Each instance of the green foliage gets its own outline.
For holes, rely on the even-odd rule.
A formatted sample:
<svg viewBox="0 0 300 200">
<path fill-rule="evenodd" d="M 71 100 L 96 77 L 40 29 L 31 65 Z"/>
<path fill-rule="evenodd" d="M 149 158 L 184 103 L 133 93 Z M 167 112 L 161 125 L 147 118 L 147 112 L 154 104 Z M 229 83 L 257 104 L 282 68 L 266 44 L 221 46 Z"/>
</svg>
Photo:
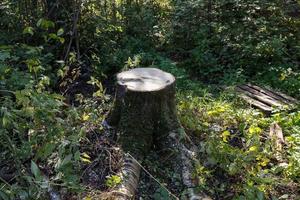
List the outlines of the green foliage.
<svg viewBox="0 0 300 200">
<path fill-rule="evenodd" d="M 284 194 L 277 194 L 276 187 L 289 183 L 292 185 L 296 183 L 299 177 L 299 168 L 300 164 L 297 158 L 300 154 L 292 148 L 297 142 L 297 138 L 300 134 L 299 112 L 296 112 L 291 115 L 281 114 L 275 115 L 270 118 L 266 118 L 260 113 L 252 109 L 246 108 L 242 105 L 240 99 L 236 99 L 229 90 L 225 93 L 214 96 L 208 94 L 200 98 L 194 95 L 187 96 L 187 92 L 182 92 L 179 96 L 178 108 L 181 121 L 188 132 L 192 133 L 197 137 L 201 138 L 199 149 L 202 155 L 200 159 L 204 165 L 196 170 L 198 176 L 201 189 L 219 197 L 223 195 L 232 194 L 225 199 L 257 199 L 274 198 Z M 287 148 L 283 151 L 279 151 L 274 146 L 271 139 L 268 135 L 270 124 L 276 121 L 283 129 L 287 142 Z M 281 192 L 288 192 L 288 187 L 286 190 Z M 214 190 L 210 190 L 213 186 Z"/>
<path fill-rule="evenodd" d="M 0 181 L 1 195 L 4 199 L 37 199 L 45 196 L 50 186 L 57 185 L 63 188 L 67 188 L 71 191 L 81 192 L 85 187 L 81 185 L 79 173 L 82 165 L 87 159 L 83 159 L 80 155 L 81 150 L 80 145 L 86 138 L 87 129 L 91 126 L 95 127 L 95 131 L 102 129 L 101 124 L 104 116 L 102 112 L 107 98 L 104 93 L 101 83 L 93 77 L 89 83 L 95 85 L 96 91 L 93 99 L 81 98 L 81 105 L 77 107 L 69 105 L 65 102 L 65 97 L 57 93 L 53 92 L 53 86 L 58 78 L 55 71 L 50 64 L 53 60 L 53 54 L 43 52 L 43 47 L 35 47 L 24 45 L 5 46 L 1 46 L 0 51 L 0 69 L 1 73 L 0 82 L 0 136 L 1 166 L 9 166 L 10 171 L 13 171 L 13 176 L 4 182 Z M 100 109 L 97 102 L 101 102 L 102 105 Z"/>
<path fill-rule="evenodd" d="M 299 52 L 300 18 L 290 16 L 287 10 L 288 5 L 282 3 L 282 1 L 252 1 L 246 0 L 238 1 L 234 0 L 230 1 L 199 1 L 197 0 L 185 1 L 174 1 L 175 8 L 173 20 L 173 38 L 176 49 L 184 55 L 183 66 L 200 77 L 211 82 L 220 82 L 220 80 L 227 83 L 234 81 L 240 82 L 244 80 L 248 77 L 258 76 L 257 79 L 269 80 L 272 76 L 272 85 L 284 89 L 292 86 L 298 86 L 299 75 Z M 288 70 L 294 75 L 287 76 L 285 81 L 280 80 L 281 74 Z M 296 95 L 299 93 L 298 87 L 291 89 L 290 93 Z M 299 5 L 295 4 L 294 7 L 299 10 Z"/>
<path fill-rule="evenodd" d="M 233 88 L 229 88 L 221 92 L 219 88 L 215 86 L 208 87 L 202 83 L 190 79 L 187 73 L 184 69 L 180 68 L 172 61 L 159 57 L 152 57 L 153 61 L 153 65 L 158 67 L 175 75 L 177 79 L 177 86 L 178 90 L 177 99 L 177 107 L 180 120 L 187 132 L 194 138 L 199 138 L 199 159 L 201 162 L 199 166 L 195 166 L 194 176 L 198 183 L 198 189 L 205 192 L 213 197 L 217 197 L 223 199 L 275 199 L 281 197 L 293 198 L 298 199 L 299 193 L 293 194 L 289 190 L 295 190 L 294 186 L 298 188 L 299 172 L 299 152 L 296 150 L 300 144 L 298 140 L 300 133 L 300 112 L 298 111 L 289 114 L 282 112 L 266 118 L 262 113 L 245 105 L 243 101 L 236 96 Z M 270 125 L 275 122 L 283 129 L 286 145 L 282 151 L 278 150 L 269 136 Z M 276 188 L 283 188 L 280 192 Z"/>
<path fill-rule="evenodd" d="M 88 13 L 82 17 L 82 21 L 79 27 L 79 31 L 81 35 L 80 42 L 83 49 L 87 49 L 86 55 L 91 59 L 87 61 L 92 65 L 95 73 L 103 72 L 104 74 L 119 71 L 130 56 L 133 59 L 134 55 L 150 51 L 155 47 L 161 45 L 165 42 L 161 33 L 162 26 L 166 17 L 165 11 L 169 8 L 160 1 L 137 1 L 135 2 L 122 0 L 120 1 L 102 1 L 88 2 L 86 6 L 83 7 L 83 13 Z"/>
<path fill-rule="evenodd" d="M 104 79 L 121 70 L 126 70 L 137 67 L 157 67 L 176 76 L 178 93 L 177 100 L 179 117 L 187 132 L 201 142 L 198 144 L 201 163 L 195 167 L 194 178 L 199 184 L 198 189 L 206 192 L 219 199 L 255 199 L 298 198 L 293 187 L 299 188 L 300 168 L 299 140 L 300 130 L 300 114 L 298 110 L 289 114 L 283 112 L 267 118 L 257 111 L 246 106 L 231 89 L 220 92 L 224 88 L 204 83 L 215 83 L 225 85 L 232 85 L 250 80 L 282 90 L 296 97 L 300 97 L 300 74 L 299 70 L 300 48 L 300 32 L 299 3 L 290 1 L 224 0 L 211 1 L 195 0 L 157 0 L 137 1 L 123 0 L 101 1 L 77 1 L 73 0 L 51 1 L 26 1 L 5 0 L 0 3 L 0 153 L 1 168 L 8 165 L 14 176 L 0 182 L 0 199 L 37 199 L 44 198 L 50 186 L 74 192 L 81 192 L 86 189 L 82 184 L 81 169 L 82 165 L 93 162 L 88 152 L 82 150 L 89 131 L 101 132 L 104 113 L 109 108 L 108 98 L 104 93 L 106 89 L 98 79 Z M 286 142 L 282 151 L 277 150 L 268 136 L 269 125 L 275 122 L 282 127 Z M 113 187 L 120 183 L 121 177 L 112 174 L 106 181 L 106 187 Z M 157 199 L 169 199 L 167 192 L 160 187 L 152 196 Z M 74 101 L 77 107 L 69 104 Z"/>
<path fill-rule="evenodd" d="M 170 200 L 173 198 L 170 198 L 170 196 L 168 192 L 168 190 L 167 192 L 164 188 L 160 187 L 159 187 L 153 195 L 153 199 L 156 200 L 164 199 L 165 200 Z"/>
<path fill-rule="evenodd" d="M 63 103 L 63 97 L 56 94 L 38 93 L 31 89 L 26 89 L 15 92 L 16 98 L 16 103 L 7 98 L 2 101 L 3 105 L 1 108 L 1 123 L 0 127 L 1 131 L 1 150 L 2 154 L 6 159 L 5 164 L 12 166 L 17 170 L 17 181 L 20 187 L 26 183 L 36 187 L 31 189 L 41 190 L 37 193 L 41 196 L 41 192 L 45 192 L 42 186 L 36 181 L 41 181 L 41 173 L 35 162 L 31 161 L 31 171 L 34 176 L 34 180 L 28 179 L 31 175 L 25 172 L 28 159 L 35 159 L 43 169 L 54 170 L 50 180 L 57 183 L 60 182 L 61 186 L 79 190 L 81 189 L 79 182 L 78 171 L 80 168 L 80 159 L 77 155 L 80 151 L 80 142 L 84 140 L 87 127 L 81 125 L 85 120 L 85 113 L 89 113 L 91 123 L 94 119 L 96 124 L 100 124 L 102 119 L 93 108 L 76 108 L 68 106 Z M 10 196 L 19 196 L 17 184 L 15 190 L 10 190 Z"/>
<path fill-rule="evenodd" d="M 121 177 L 116 175 L 114 175 L 107 177 L 107 178 L 105 183 L 107 187 L 112 188 L 116 186 L 121 183 Z"/>
</svg>

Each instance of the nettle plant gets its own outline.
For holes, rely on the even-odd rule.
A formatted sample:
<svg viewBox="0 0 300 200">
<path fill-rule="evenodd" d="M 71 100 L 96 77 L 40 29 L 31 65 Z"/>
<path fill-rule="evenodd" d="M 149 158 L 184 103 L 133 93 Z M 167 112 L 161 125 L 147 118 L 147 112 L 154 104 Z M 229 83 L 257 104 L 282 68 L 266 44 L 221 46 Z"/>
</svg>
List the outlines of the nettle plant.
<svg viewBox="0 0 300 200">
<path fill-rule="evenodd" d="M 82 192 L 84 188 L 80 183 L 81 180 L 80 171 L 82 164 L 86 162 L 84 155 L 80 148 L 81 144 L 86 140 L 87 129 L 91 127 L 96 131 L 101 129 L 101 123 L 104 117 L 103 113 L 107 100 L 100 82 L 93 78 L 88 82 L 96 88 L 93 98 L 89 99 L 84 97 L 80 99 L 81 105 L 77 107 L 67 104 L 65 98 L 61 95 L 56 93 L 51 89 L 57 79 L 56 75 L 53 71 L 50 64 L 53 60 L 52 55 L 43 53 L 41 47 L 33 47 L 25 45 L 17 45 L 13 46 L 0 46 L 0 69 L 1 73 L 0 80 L 0 147 L 1 175 L 0 188 L 1 186 L 0 197 L 3 199 L 19 199 L 39 198 L 44 197 L 49 188 L 57 187 L 66 188 L 70 191 Z"/>
<path fill-rule="evenodd" d="M 0 195 L 12 198 L 24 195 L 29 198 L 37 198 L 43 196 L 50 186 L 56 186 L 65 187 L 73 191 L 82 191 L 83 187 L 80 184 L 80 170 L 81 163 L 85 161 L 80 150 L 80 144 L 84 142 L 87 130 L 91 126 L 99 127 L 103 118 L 102 113 L 94 106 L 99 106 L 93 101 L 84 101 L 81 107 L 76 108 L 65 104 L 63 97 L 57 94 L 51 94 L 46 92 L 40 93 L 33 89 L 28 88 L 15 92 L 15 101 L 8 97 L 2 100 L 0 129 L 1 147 L 1 158 L 5 159 L 1 164 L 5 166 L 9 166 L 9 171 L 14 172 L 12 178 L 0 186 L 4 188 Z M 24 190 L 25 185 L 29 186 Z M 88 118 L 89 123 L 86 122 Z"/>
</svg>

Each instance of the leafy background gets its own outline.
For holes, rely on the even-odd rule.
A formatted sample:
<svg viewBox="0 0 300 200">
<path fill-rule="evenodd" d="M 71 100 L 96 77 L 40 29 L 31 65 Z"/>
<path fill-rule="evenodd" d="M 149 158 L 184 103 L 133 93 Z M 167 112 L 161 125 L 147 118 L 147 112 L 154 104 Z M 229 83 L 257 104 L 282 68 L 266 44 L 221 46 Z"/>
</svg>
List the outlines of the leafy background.
<svg viewBox="0 0 300 200">
<path fill-rule="evenodd" d="M 296 98 L 300 98 L 300 75 L 299 71 L 300 49 L 300 9 L 298 1 L 232 0 L 114 0 L 110 1 L 52 0 L 5 0 L 0 3 L 0 157 L 0 198 L 5 199 L 40 199 L 45 197 L 51 188 L 59 191 L 64 198 L 89 199 L 121 182 L 117 175 L 119 155 L 114 139 L 106 136 L 101 123 L 110 107 L 113 97 L 114 73 L 136 67 L 157 67 L 175 75 L 177 79 L 177 103 L 180 119 L 188 134 L 195 140 L 198 147 L 201 165 L 195 166 L 194 175 L 198 183 L 198 189 L 210 195 L 215 199 L 299 199 L 300 153 L 300 114 L 297 108 L 292 114 L 284 111 L 267 118 L 257 110 L 251 108 L 236 96 L 232 86 L 246 82 L 250 82 L 284 92 Z M 286 142 L 282 150 L 276 149 L 268 135 L 269 127 L 276 122 L 283 130 Z M 153 184 L 142 189 L 143 198 L 166 199 L 166 192 L 159 186 L 153 194 L 151 188 Z M 84 177 L 92 165 L 104 168 L 103 176 L 95 175 L 97 184 Z M 173 175 L 163 166 L 151 162 L 147 166 L 152 173 L 158 176 L 160 170 L 168 177 Z M 113 169 L 109 169 L 109 154 L 114 161 Z M 172 190 L 172 183 L 160 178 Z M 178 197 L 185 192 L 173 190 Z"/>
</svg>

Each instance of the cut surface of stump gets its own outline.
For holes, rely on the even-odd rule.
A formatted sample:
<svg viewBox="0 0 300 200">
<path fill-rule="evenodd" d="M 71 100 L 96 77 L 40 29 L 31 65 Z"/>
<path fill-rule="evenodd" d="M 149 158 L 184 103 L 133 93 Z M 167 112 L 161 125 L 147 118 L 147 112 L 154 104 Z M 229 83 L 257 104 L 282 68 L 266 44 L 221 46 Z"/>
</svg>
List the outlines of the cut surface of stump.
<svg viewBox="0 0 300 200">
<path fill-rule="evenodd" d="M 117 75 L 118 84 L 124 86 L 129 90 L 131 91 L 142 92 L 149 92 L 158 91 L 163 89 L 170 85 L 174 84 L 175 80 L 174 76 L 171 74 L 164 72 L 161 70 L 154 68 L 136 68 L 129 71 L 122 72 Z"/>
<path fill-rule="evenodd" d="M 111 193 L 118 196 L 114 199 L 132 199 L 137 189 L 141 167 L 139 163 L 149 152 L 152 147 L 159 150 L 160 154 L 164 156 L 167 154 L 173 155 L 176 165 L 184 169 L 181 151 L 183 146 L 182 139 L 185 138 L 185 133 L 178 119 L 176 110 L 175 97 L 175 77 L 171 74 L 155 68 L 136 68 L 131 70 L 119 73 L 117 76 L 116 97 L 115 95 L 114 105 L 107 118 L 108 125 L 115 127 L 118 133 L 118 141 L 125 153 L 125 158 L 126 162 L 120 172 L 122 177 L 126 179 Z M 187 187 L 193 187 L 191 184 Z"/>
</svg>

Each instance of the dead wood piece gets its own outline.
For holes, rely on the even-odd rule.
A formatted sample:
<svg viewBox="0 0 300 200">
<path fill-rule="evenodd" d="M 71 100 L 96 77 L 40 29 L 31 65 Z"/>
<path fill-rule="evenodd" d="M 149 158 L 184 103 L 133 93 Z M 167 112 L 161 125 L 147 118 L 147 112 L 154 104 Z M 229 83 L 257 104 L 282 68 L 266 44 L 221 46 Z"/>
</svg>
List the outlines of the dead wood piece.
<svg viewBox="0 0 300 200">
<path fill-rule="evenodd" d="M 122 200 L 134 199 L 134 196 L 136 192 L 138 185 L 141 168 L 137 161 L 134 158 L 127 154 L 125 157 L 124 164 L 119 174 L 118 174 L 121 178 L 122 179 L 122 183 L 115 188 L 110 192 L 109 199 Z"/>
<path fill-rule="evenodd" d="M 255 107 L 260 109 L 266 113 L 269 114 L 272 112 L 272 107 L 252 98 L 244 94 L 243 95 L 243 90 L 239 88 L 236 88 L 237 91 L 240 92 L 239 96 L 247 102 L 254 106 Z"/>
<path fill-rule="evenodd" d="M 281 107 L 287 105 L 288 105 L 288 104 L 282 101 L 272 97 L 273 96 L 267 95 L 252 88 L 246 85 L 244 86 L 238 86 L 241 88 L 248 92 L 249 92 L 256 96 L 260 99 L 262 100 L 260 101 L 266 102 L 267 105 L 269 101 L 270 105 L 271 103 L 271 106 L 276 106 Z"/>
<path fill-rule="evenodd" d="M 283 104 L 275 99 L 274 99 L 271 97 L 262 93 L 258 92 L 247 86 L 240 86 L 238 87 L 243 90 L 241 91 L 248 96 L 259 101 L 272 107 L 282 107 L 286 104 Z"/>
<path fill-rule="evenodd" d="M 191 163 L 199 164 L 199 159 L 198 161 L 195 157 L 195 152 L 189 150 L 182 144 L 180 144 L 180 148 L 182 163 L 183 164 L 182 175 L 184 185 L 187 187 L 187 195 L 189 200 L 212 200 L 211 198 L 204 194 L 200 194 L 199 192 L 196 192 L 194 188 L 196 188 L 197 185 L 193 182 L 192 171 L 193 173 L 193 164 Z"/>
<path fill-rule="evenodd" d="M 278 92 L 274 92 L 270 90 L 256 86 L 257 85 L 253 85 L 248 83 L 247 85 L 246 83 L 247 86 L 252 88 L 260 92 L 270 96 L 277 100 L 282 101 L 288 104 L 295 104 L 299 101 L 298 100 L 294 98 L 282 93 L 277 91 Z"/>
<path fill-rule="evenodd" d="M 273 123 L 272 125 L 271 123 L 269 134 L 270 137 L 275 140 L 275 145 L 277 149 L 281 151 L 282 150 L 282 146 L 285 142 L 282 129 L 277 123 Z"/>
<path fill-rule="evenodd" d="M 178 151 L 177 158 L 175 157 L 177 167 L 179 164 L 181 168 L 181 175 L 183 184 L 185 187 L 185 195 L 180 199 L 191 200 L 211 200 L 211 198 L 202 192 L 196 191 L 196 187 L 198 186 L 197 180 L 196 182 L 193 176 L 194 168 L 194 167 L 201 164 L 200 163 L 199 161 L 196 157 L 196 149 L 197 149 L 193 144 L 189 144 L 193 146 L 191 149 L 188 149 L 184 141 L 180 140 L 178 137 L 178 133 L 180 132 L 184 132 L 183 127 L 179 127 L 179 128 L 170 132 L 168 137 L 169 143 L 173 145 L 172 149 L 175 149 L 177 153 Z M 191 142 L 189 141 L 187 140 L 187 142 Z"/>
</svg>

